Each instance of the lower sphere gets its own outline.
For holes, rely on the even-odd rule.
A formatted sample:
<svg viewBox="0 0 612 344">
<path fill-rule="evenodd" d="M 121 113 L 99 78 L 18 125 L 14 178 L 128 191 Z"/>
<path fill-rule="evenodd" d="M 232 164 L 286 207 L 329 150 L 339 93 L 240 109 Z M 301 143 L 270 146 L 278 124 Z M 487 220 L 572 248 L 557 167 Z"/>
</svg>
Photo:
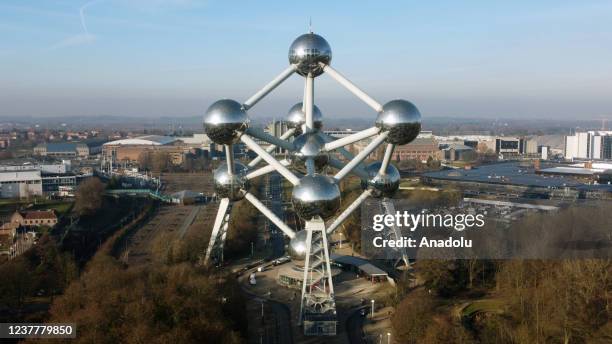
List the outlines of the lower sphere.
<svg viewBox="0 0 612 344">
<path fill-rule="evenodd" d="M 394 165 L 388 164 L 384 174 L 378 174 L 382 165 L 382 162 L 376 161 L 367 166 L 366 171 L 370 178 L 366 181 L 362 181 L 364 187 L 372 190 L 372 197 L 390 197 L 399 188 L 400 178 L 401 178 L 398 170 Z"/>
<path fill-rule="evenodd" d="M 250 185 L 249 181 L 246 177 L 247 167 L 238 162 L 234 162 L 234 173 L 230 174 L 228 170 L 227 163 L 223 163 L 213 173 L 215 191 L 216 191 L 218 197 L 223 198 L 227 198 L 231 201 L 236 201 L 241 200 L 244 196 L 243 190 L 247 191 Z"/>
<path fill-rule="evenodd" d="M 304 176 L 300 179 L 300 183 L 293 188 L 292 197 L 292 201 L 294 208 L 299 217 L 306 221 L 308 221 L 320 216 L 324 220 L 328 219 L 334 216 L 340 207 L 341 196 L 339 188 L 335 180 L 330 177 L 318 174 Z"/>
</svg>

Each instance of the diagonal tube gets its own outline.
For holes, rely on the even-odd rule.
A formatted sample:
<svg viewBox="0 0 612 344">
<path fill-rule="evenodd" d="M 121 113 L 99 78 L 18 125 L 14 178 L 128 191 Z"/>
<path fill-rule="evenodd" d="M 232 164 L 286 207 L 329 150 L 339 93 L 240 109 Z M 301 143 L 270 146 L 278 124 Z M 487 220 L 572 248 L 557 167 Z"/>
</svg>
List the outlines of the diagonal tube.
<svg viewBox="0 0 612 344">
<path fill-rule="evenodd" d="M 244 110 L 247 110 L 252 107 L 278 86 L 290 76 L 297 70 L 297 65 L 293 64 L 286 69 L 282 72 L 274 79 L 251 97 L 243 103 Z"/>
<path fill-rule="evenodd" d="M 284 134 L 279 137 L 279 139 L 284 140 L 286 140 L 294 134 L 296 129 L 292 128 L 287 130 Z M 250 168 L 255 166 L 263 159 L 259 156 L 258 156 L 250 162 L 248 163 L 248 167 Z M 266 152 L 270 153 L 275 150 L 277 146 L 273 144 L 272 144 L 265 148 Z"/>
<path fill-rule="evenodd" d="M 386 147 L 384 156 L 379 173 L 379 174 L 384 175 L 391 160 L 395 145 L 391 143 L 388 143 Z"/>
<path fill-rule="evenodd" d="M 270 165 L 266 165 L 266 166 L 260 168 L 252 171 L 247 174 L 246 177 L 249 180 L 272 172 L 276 170 L 275 169 L 274 166 Z M 286 166 L 290 165 L 290 162 L 284 159 L 279 162 L 284 166 Z"/>
<path fill-rule="evenodd" d="M 328 161 L 328 165 L 339 170 L 341 170 L 345 165 L 346 164 L 337 159 L 333 158 L 330 157 Z M 350 172 L 362 179 L 366 179 L 366 181 L 369 177 L 366 171 L 358 166 L 356 167 Z"/>
<path fill-rule="evenodd" d="M 278 147 L 291 151 L 295 150 L 294 144 L 288 141 L 283 140 L 267 133 L 259 128 L 247 128 L 246 133 L 258 139 L 262 140 L 271 144 Z"/>
<path fill-rule="evenodd" d="M 346 176 L 349 173 L 361 162 L 370 154 L 381 144 L 382 144 L 387 137 L 389 132 L 383 132 L 376 137 L 371 143 L 367 145 L 365 149 L 355 156 L 355 158 L 347 163 L 334 177 L 336 180 L 340 180 Z"/>
<path fill-rule="evenodd" d="M 223 198 L 220 203 L 215 220 L 208 247 L 206 252 L 205 257 L 204 263 L 207 264 L 210 258 L 210 256 L 215 245 L 217 237 L 222 225 L 223 225 L 223 221 L 226 215 L 229 205 L 229 198 Z"/>
<path fill-rule="evenodd" d="M 341 147 L 336 150 L 345 158 L 345 159 L 351 161 L 354 157 L 355 156 L 343 147 Z M 330 142 L 336 139 L 336 138 L 327 134 L 321 132 L 320 134 L 324 139 L 326 142 Z M 365 171 L 365 167 L 362 162 L 355 168 L 362 170 L 363 173 L 367 173 Z"/>
<path fill-rule="evenodd" d="M 245 195 L 245 199 L 246 199 L 265 216 L 273 223 L 290 238 L 295 237 L 295 232 L 288 226 L 270 210 L 258 199 L 251 193 L 247 192 Z"/>
<path fill-rule="evenodd" d="M 376 127 L 372 127 L 367 129 L 366 129 L 344 137 L 329 142 L 325 144 L 325 151 L 330 151 L 342 147 L 346 146 L 377 134 L 380 132 L 380 128 Z"/>
<path fill-rule="evenodd" d="M 269 153 L 267 152 L 259 145 L 249 136 L 244 134 L 240 136 L 240 140 L 244 143 L 257 154 L 263 158 L 268 164 L 274 166 L 275 170 L 285 177 L 291 184 L 296 185 L 300 183 L 299 178 L 284 166 Z"/>
<path fill-rule="evenodd" d="M 330 225 L 327 229 L 327 234 L 329 235 L 333 233 L 335 229 L 339 227 L 367 198 L 371 196 L 371 190 L 364 190 L 362 194 L 349 205 Z"/>
<path fill-rule="evenodd" d="M 331 66 L 320 63 L 323 68 L 324 72 L 328 74 L 335 80 L 363 101 L 377 112 L 381 113 L 383 109 L 382 105 L 375 100 L 335 70 Z"/>
</svg>

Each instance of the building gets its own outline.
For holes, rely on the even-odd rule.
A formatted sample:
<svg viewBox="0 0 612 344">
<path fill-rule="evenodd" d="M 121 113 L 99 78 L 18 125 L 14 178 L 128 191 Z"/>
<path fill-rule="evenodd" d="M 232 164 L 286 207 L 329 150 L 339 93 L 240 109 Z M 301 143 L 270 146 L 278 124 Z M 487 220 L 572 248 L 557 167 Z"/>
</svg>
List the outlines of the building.
<svg viewBox="0 0 612 344">
<path fill-rule="evenodd" d="M 47 157 L 51 157 L 70 158 L 70 157 L 77 158 L 75 157 L 85 158 L 89 156 L 89 149 L 87 145 L 83 143 L 75 143 L 64 142 L 60 143 L 45 143 L 37 145 L 34 149 L 34 155 L 42 156 Z"/>
<path fill-rule="evenodd" d="M 532 139 L 528 139 L 521 137 L 497 137 L 495 140 L 495 153 L 514 155 L 537 154 L 538 150 L 537 141 Z"/>
<path fill-rule="evenodd" d="M 57 217 L 53 210 L 39 210 L 35 211 L 28 211 L 22 212 L 16 211 L 11 217 L 10 222 L 18 227 L 21 226 L 45 226 L 52 227 L 56 225 L 58 221 Z"/>
<path fill-rule="evenodd" d="M 10 147 L 11 141 L 11 136 L 8 134 L 0 134 L 0 149 L 5 149 L 9 147 Z"/>
<path fill-rule="evenodd" d="M 288 124 L 288 122 L 280 120 L 280 121 L 275 120 L 267 125 L 265 129 L 265 131 L 271 135 L 276 137 L 280 137 L 286 133 L 289 129 Z M 276 147 L 274 151 L 277 154 L 281 154 L 286 153 L 286 150 L 285 150 L 280 147 Z M 270 143 L 266 143 L 262 146 L 266 146 Z M 291 140 L 292 138 L 288 139 Z"/>
<path fill-rule="evenodd" d="M 53 161 L 47 160 L 39 161 L 28 159 L 15 159 L 4 161 L 0 166 L 0 198 L 27 198 L 33 196 L 41 196 L 45 194 L 55 195 L 62 187 L 74 190 L 81 179 L 86 178 L 92 175 L 91 173 L 84 173 L 76 174 L 71 171 L 71 165 L 69 160 Z"/>
<path fill-rule="evenodd" d="M 587 131 L 585 132 L 579 132 L 565 137 L 565 159 L 569 160 L 578 159 L 612 160 L 612 131 Z"/>
<path fill-rule="evenodd" d="M 444 160 L 449 161 L 470 161 L 474 160 L 477 156 L 473 147 L 462 144 L 452 144 L 448 145 L 441 150 L 442 154 Z"/>
<path fill-rule="evenodd" d="M 583 199 L 585 198 L 612 199 L 612 184 L 595 184 L 599 174 L 605 173 L 604 166 L 592 166 L 591 168 L 576 166 L 557 165 L 543 162 L 534 165 L 524 162 L 506 162 L 500 163 L 483 165 L 467 170 L 444 170 L 424 173 L 421 178 L 425 184 L 438 187 L 452 186 L 462 190 L 465 196 L 477 196 L 486 195 L 499 198 Z"/>
<path fill-rule="evenodd" d="M 407 160 L 415 160 L 426 161 L 431 157 L 435 159 L 440 159 L 440 151 L 438 147 L 438 143 L 432 135 L 428 137 L 418 137 L 413 141 L 406 145 L 396 146 L 393 155 L 396 161 Z"/>
<path fill-rule="evenodd" d="M 41 196 L 43 193 L 41 171 L 38 169 L 33 168 L 25 170 L 8 170 L 0 171 L 0 198 L 27 198 L 33 196 Z"/>
<path fill-rule="evenodd" d="M 139 161 L 145 153 L 152 152 L 163 152 L 168 153 L 172 164 L 179 165 L 183 162 L 184 155 L 189 151 L 189 146 L 185 144 L 176 137 L 155 135 L 147 135 L 145 136 L 118 140 L 105 143 L 102 147 L 102 158 L 103 166 L 110 165 L 112 169 L 117 164 L 124 162 L 134 163 Z"/>
</svg>

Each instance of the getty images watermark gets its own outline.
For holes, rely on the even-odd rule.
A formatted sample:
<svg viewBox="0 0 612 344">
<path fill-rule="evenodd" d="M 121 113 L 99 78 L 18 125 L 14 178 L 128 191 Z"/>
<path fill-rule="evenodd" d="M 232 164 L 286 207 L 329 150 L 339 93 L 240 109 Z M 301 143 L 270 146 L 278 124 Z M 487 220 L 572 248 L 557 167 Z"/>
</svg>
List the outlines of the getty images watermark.
<svg viewBox="0 0 612 344">
<path fill-rule="evenodd" d="M 420 247 L 472 247 L 472 240 L 463 238 L 455 239 L 450 236 L 446 239 L 431 239 L 425 236 L 422 237 L 418 243 L 416 239 L 409 236 L 397 235 L 392 231 L 397 230 L 398 234 L 407 231 L 414 232 L 418 229 L 437 228 L 453 229 L 457 231 L 461 231 L 471 228 L 482 228 L 485 224 L 485 219 L 484 214 L 452 214 L 426 213 L 423 209 L 421 212 L 416 214 L 405 211 L 397 211 L 393 214 L 375 214 L 372 218 L 372 230 L 382 235 L 373 237 L 372 243 L 376 248 L 392 247 L 390 248 L 401 247 L 413 248 Z M 385 228 L 390 229 L 389 233 L 382 233 Z"/>
<path fill-rule="evenodd" d="M 411 259 L 556 259 L 579 258 L 612 258 L 612 244 L 609 230 L 605 228 L 588 228 L 584 226 L 579 228 L 560 229 L 551 231 L 544 226 L 531 225 L 527 226 L 513 218 L 503 215 L 495 209 L 476 208 L 461 204 L 450 207 L 440 207 L 433 209 L 424 209 L 414 202 L 407 200 L 390 200 L 370 199 L 361 206 L 362 223 L 361 254 L 376 259 L 400 259 L 404 253 Z M 577 230 L 579 240 L 575 240 Z"/>
</svg>

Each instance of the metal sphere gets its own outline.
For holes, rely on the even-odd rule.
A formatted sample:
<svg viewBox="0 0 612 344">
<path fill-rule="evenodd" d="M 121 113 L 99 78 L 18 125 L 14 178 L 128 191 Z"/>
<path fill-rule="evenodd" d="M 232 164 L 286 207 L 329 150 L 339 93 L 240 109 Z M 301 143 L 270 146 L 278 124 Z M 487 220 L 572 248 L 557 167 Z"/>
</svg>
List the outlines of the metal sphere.
<svg viewBox="0 0 612 344">
<path fill-rule="evenodd" d="M 302 125 L 305 124 L 305 114 L 302 110 L 303 104 L 304 103 L 300 102 L 291 107 L 288 113 L 287 118 L 288 128 L 295 128 L 298 135 L 302 132 Z M 320 130 L 322 127 L 322 114 L 319 108 L 315 104 L 313 107 L 313 120 L 314 128 Z"/>
<path fill-rule="evenodd" d="M 306 247 L 307 231 L 303 230 L 296 233 L 295 237 L 290 240 L 288 247 L 288 253 L 293 261 L 301 261 L 305 260 L 306 254 Z"/>
<path fill-rule="evenodd" d="M 300 183 L 293 188 L 292 197 L 292 201 L 295 211 L 303 220 L 307 221 L 317 217 L 320 217 L 325 220 L 335 215 L 340 206 L 341 195 L 338 185 L 335 180 L 330 177 L 318 174 L 304 176 L 300 179 Z"/>
<path fill-rule="evenodd" d="M 315 77 L 323 73 L 323 68 L 318 64 L 321 63 L 328 64 L 331 62 L 332 54 L 330 46 L 324 38 L 314 33 L 308 33 L 300 36 L 294 40 L 289 49 L 289 63 L 298 65 L 297 73 L 303 76 L 307 76 L 309 73 L 314 77 Z"/>
<path fill-rule="evenodd" d="M 248 168 L 244 165 L 238 162 L 234 162 L 234 174 L 229 174 L 227 163 L 222 164 L 213 172 L 214 183 L 214 187 L 218 197 L 223 198 L 229 198 L 230 201 L 236 201 L 241 200 L 244 196 L 243 190 L 246 191 L 250 187 L 250 183 L 246 176 Z"/>
<path fill-rule="evenodd" d="M 399 187 L 401 177 L 397 168 L 393 164 L 388 164 L 384 174 L 378 174 L 382 165 L 382 162 L 376 161 L 367 166 L 366 171 L 370 178 L 366 181 L 362 181 L 362 185 L 372 191 L 372 197 L 390 197 Z"/>
<path fill-rule="evenodd" d="M 421 126 L 421 114 L 414 104 L 405 100 L 393 100 L 384 105 L 382 113 L 379 114 L 376 120 L 376 126 L 389 133 L 387 140 L 390 143 L 401 145 L 406 144 L 414 140 L 420 132 Z"/>
<path fill-rule="evenodd" d="M 304 133 L 296 137 L 293 142 L 296 151 L 291 152 L 291 159 L 292 167 L 302 173 L 305 173 L 306 169 L 305 165 L 307 159 L 312 158 L 315 164 L 316 171 L 321 171 L 327 164 L 329 160 L 329 155 L 323 151 L 325 143 L 319 132 L 314 131 L 312 132 Z"/>
<path fill-rule="evenodd" d="M 224 99 L 216 102 L 211 105 L 206 112 L 204 119 L 204 126 L 205 132 L 212 141 L 218 144 L 232 144 L 237 142 L 242 132 L 248 127 L 249 119 L 246 112 L 243 108 L 241 104 L 233 100 L 228 99 Z"/>
</svg>

